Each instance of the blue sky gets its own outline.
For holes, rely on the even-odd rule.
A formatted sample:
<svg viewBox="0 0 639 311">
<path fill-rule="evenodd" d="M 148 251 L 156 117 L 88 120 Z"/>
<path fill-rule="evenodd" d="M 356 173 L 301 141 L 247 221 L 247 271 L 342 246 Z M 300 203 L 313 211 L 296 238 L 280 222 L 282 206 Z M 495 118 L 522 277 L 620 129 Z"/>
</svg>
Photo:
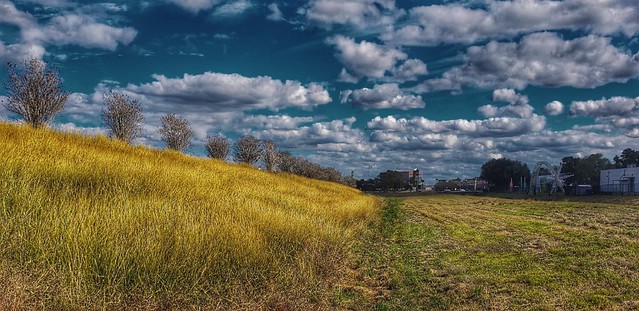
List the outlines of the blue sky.
<svg viewBox="0 0 639 311">
<path fill-rule="evenodd" d="M 90 133 L 106 133 L 101 121 L 102 93 L 114 88 L 142 102 L 146 123 L 143 135 L 136 143 L 163 148 L 157 130 L 162 115 L 173 112 L 188 118 L 197 134 L 189 154 L 203 156 L 201 144 L 207 135 L 222 132 L 233 139 L 245 133 L 274 141 L 283 148 L 362 179 L 389 169 L 423 169 L 428 183 L 440 178 L 473 177 L 479 175 L 480 165 L 492 158 L 505 157 L 533 164 L 542 160 L 558 163 L 563 156 L 584 156 L 598 151 L 611 158 L 625 148 L 639 149 L 639 3 L 635 0 L 511 0 L 424 1 L 408 0 L 314 0 L 280 1 L 235 0 L 93 1 L 54 0 L 0 1 L 0 62 L 16 61 L 32 56 L 59 67 L 65 88 L 72 93 L 64 113 L 56 119 L 54 127 Z M 12 120 L 16 117 L 0 109 L 0 118 Z M 6 80 L 5 69 L 0 78 Z"/>
</svg>

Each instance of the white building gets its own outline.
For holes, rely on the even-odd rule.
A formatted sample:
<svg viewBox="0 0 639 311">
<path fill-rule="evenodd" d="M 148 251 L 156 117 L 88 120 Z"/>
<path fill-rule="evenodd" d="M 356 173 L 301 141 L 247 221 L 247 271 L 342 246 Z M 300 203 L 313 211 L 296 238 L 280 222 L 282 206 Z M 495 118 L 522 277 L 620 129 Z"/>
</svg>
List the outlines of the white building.
<svg viewBox="0 0 639 311">
<path fill-rule="evenodd" d="M 639 167 L 629 167 L 627 168 L 604 170 L 600 172 L 600 191 L 603 192 L 635 195 L 639 194 Z"/>
</svg>

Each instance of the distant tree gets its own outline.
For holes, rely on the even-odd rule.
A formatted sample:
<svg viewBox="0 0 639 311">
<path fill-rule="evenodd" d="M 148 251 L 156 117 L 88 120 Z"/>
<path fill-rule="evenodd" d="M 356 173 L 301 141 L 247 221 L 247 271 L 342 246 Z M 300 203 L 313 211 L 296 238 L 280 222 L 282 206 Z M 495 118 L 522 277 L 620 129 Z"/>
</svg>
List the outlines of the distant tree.
<svg viewBox="0 0 639 311">
<path fill-rule="evenodd" d="M 593 191 L 598 192 L 600 184 L 600 174 L 601 170 L 604 170 L 614 168 L 614 166 L 609 159 L 605 158 L 601 153 L 596 153 L 582 159 L 579 163 L 577 168 L 578 176 L 578 180 L 577 180 L 579 184 L 589 184 L 593 186 Z"/>
<path fill-rule="evenodd" d="M 291 153 L 287 151 L 282 151 L 284 152 L 279 152 L 279 161 L 280 159 L 279 165 L 280 171 L 290 173 L 296 174 L 297 169 L 296 164 L 297 166 L 297 160 Z"/>
<path fill-rule="evenodd" d="M 374 178 L 376 179 L 370 179 L 366 180 L 362 179 L 358 180 L 356 186 L 359 189 L 363 191 L 377 191 L 383 189 L 383 187 L 379 178 Z"/>
<path fill-rule="evenodd" d="M 130 143 L 141 134 L 143 118 L 141 110 L 141 106 L 139 102 L 122 93 L 114 91 L 110 91 L 103 95 L 104 106 L 102 112 L 103 119 L 106 127 L 110 130 L 112 137 Z"/>
<path fill-rule="evenodd" d="M 435 191 L 439 192 L 447 190 L 456 190 L 460 189 L 460 185 L 453 181 L 451 181 L 439 180 L 433 187 Z"/>
<path fill-rule="evenodd" d="M 277 148 L 276 144 L 270 140 L 264 140 L 261 142 L 262 152 L 262 158 L 264 162 L 265 167 L 268 172 L 273 172 L 278 166 L 280 162 L 280 153 Z"/>
<path fill-rule="evenodd" d="M 209 157 L 216 159 L 225 160 L 228 156 L 230 152 L 231 144 L 230 140 L 226 137 L 220 134 L 217 135 L 209 136 L 205 143 L 205 147 L 207 151 Z"/>
<path fill-rule="evenodd" d="M 613 158 L 615 167 L 618 168 L 625 168 L 631 165 L 639 166 L 639 150 L 637 151 L 634 150 L 630 148 L 625 148 L 622 152 L 620 156 L 616 156 Z"/>
<path fill-rule="evenodd" d="M 54 68 L 49 67 L 43 62 L 36 58 L 32 58 L 19 64 L 9 63 L 8 68 L 9 80 L 4 84 L 7 91 L 7 100 L 2 103 L 8 111 L 18 114 L 23 118 L 25 123 L 29 124 L 35 128 L 39 128 L 48 123 L 59 113 L 63 110 L 69 95 L 66 91 L 62 90 L 62 80 L 58 75 L 58 71 Z"/>
<path fill-rule="evenodd" d="M 380 173 L 379 178 L 381 182 L 382 187 L 387 191 L 392 190 L 398 190 L 402 188 L 404 183 L 402 174 L 398 171 L 388 170 L 386 172 Z"/>
<path fill-rule="evenodd" d="M 255 165 L 259 161 L 261 157 L 260 142 L 257 138 L 251 135 L 244 135 L 239 139 L 235 142 L 234 149 L 234 158 L 235 162 L 240 163 L 251 165 Z"/>
<path fill-rule="evenodd" d="M 186 119 L 180 116 L 173 114 L 167 114 L 162 119 L 162 125 L 159 131 L 168 148 L 179 151 L 183 151 L 189 147 L 194 133 Z"/>
<path fill-rule="evenodd" d="M 515 182 L 519 181 L 522 177 L 526 179 L 530 179 L 530 171 L 527 165 L 519 161 L 503 158 L 498 159 L 492 159 L 485 163 L 481 167 L 481 178 L 489 182 L 489 184 L 493 185 L 494 190 L 499 191 L 504 191 L 508 190 L 511 179 Z"/>
</svg>

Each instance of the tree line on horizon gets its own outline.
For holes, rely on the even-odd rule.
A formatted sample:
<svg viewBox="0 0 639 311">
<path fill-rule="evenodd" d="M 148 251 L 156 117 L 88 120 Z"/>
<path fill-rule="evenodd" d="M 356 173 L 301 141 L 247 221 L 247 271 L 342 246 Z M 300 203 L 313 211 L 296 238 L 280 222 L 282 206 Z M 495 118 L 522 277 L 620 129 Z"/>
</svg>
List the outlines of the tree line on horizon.
<svg viewBox="0 0 639 311">
<path fill-rule="evenodd" d="M 604 170 L 634 166 L 639 166 L 639 150 L 634 150 L 630 148 L 626 148 L 618 155 L 614 156 L 612 161 L 600 153 L 595 153 L 588 156 L 582 157 L 567 156 L 562 158 L 561 165 L 561 173 L 574 175 L 566 179 L 566 185 L 591 185 L 594 192 L 599 192 L 600 188 L 600 172 Z M 527 165 L 517 160 L 513 160 L 506 158 L 492 159 L 482 165 L 480 178 L 489 182 L 491 191 L 504 192 L 509 190 L 511 179 L 516 186 L 520 186 L 520 180 L 526 180 L 529 186 L 531 176 L 531 172 Z M 544 175 L 548 173 L 543 168 L 539 175 Z"/>
<path fill-rule="evenodd" d="M 62 89 L 62 81 L 57 70 L 38 59 L 32 58 L 19 63 L 8 63 L 9 80 L 4 84 L 8 94 L 7 99 L 3 104 L 8 111 L 21 116 L 24 122 L 35 128 L 47 126 L 63 109 L 70 94 Z M 285 172 L 310 178 L 340 183 L 355 187 L 355 181 L 350 177 L 346 177 L 334 168 L 321 166 L 300 156 L 295 156 L 288 151 L 280 151 L 272 140 L 260 140 L 252 135 L 244 135 L 234 142 L 222 134 L 208 135 L 204 143 L 208 157 L 226 162 L 231 154 L 235 163 L 258 167 L 260 160 L 267 172 Z M 103 94 L 102 118 L 110 137 L 130 144 L 137 138 L 141 136 L 144 119 L 140 102 L 121 92 L 111 90 Z M 158 131 L 167 148 L 179 152 L 183 152 L 190 147 L 194 132 L 186 118 L 170 113 L 162 116 L 162 123 Z"/>
</svg>

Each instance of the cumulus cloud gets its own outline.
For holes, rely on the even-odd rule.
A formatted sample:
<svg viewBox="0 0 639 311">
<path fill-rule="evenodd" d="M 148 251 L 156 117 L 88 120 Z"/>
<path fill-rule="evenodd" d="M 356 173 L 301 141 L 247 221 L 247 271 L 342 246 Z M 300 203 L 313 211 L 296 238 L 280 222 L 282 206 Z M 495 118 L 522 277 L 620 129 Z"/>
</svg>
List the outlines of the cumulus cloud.
<svg viewBox="0 0 639 311">
<path fill-rule="evenodd" d="M 396 83 L 389 83 L 387 84 L 375 85 L 373 89 L 365 88 L 343 93 L 346 98 L 342 97 L 342 102 L 349 102 L 354 106 L 365 110 L 372 109 L 396 109 L 407 110 L 411 109 L 424 108 L 425 104 L 421 96 L 410 95 L 403 92 Z"/>
<path fill-rule="evenodd" d="M 237 0 L 235 1 L 231 1 L 217 7 L 214 11 L 212 15 L 215 17 L 229 18 L 230 17 L 239 16 L 250 9 L 255 5 L 251 1 L 247 0 Z"/>
<path fill-rule="evenodd" d="M 483 120 L 468 120 L 462 119 L 439 121 L 430 120 L 423 117 L 414 117 L 409 119 L 403 118 L 398 119 L 393 116 L 389 116 L 384 118 L 378 116 L 368 122 L 367 126 L 369 130 L 378 131 L 383 131 L 407 133 L 450 133 L 475 137 L 507 137 L 520 135 L 531 132 L 537 132 L 544 129 L 546 121 L 544 116 L 534 115 L 527 119 L 506 117 L 490 118 Z"/>
<path fill-rule="evenodd" d="M 307 126 L 303 126 L 292 129 L 278 129 L 272 128 L 260 131 L 252 132 L 259 138 L 267 138 L 272 140 L 282 147 L 287 148 L 294 148 L 300 150 L 329 151 L 352 152 L 362 152 L 371 150 L 366 135 L 360 130 L 353 127 L 353 123 L 357 120 L 353 117 L 349 118 L 341 119 L 325 122 L 317 122 Z"/>
<path fill-rule="evenodd" d="M 515 104 L 520 105 L 524 105 L 528 104 L 529 100 L 527 96 L 519 94 L 513 89 L 503 88 L 505 89 L 498 89 L 493 91 L 493 98 L 492 96 L 494 102 L 506 102 L 515 105 Z"/>
<path fill-rule="evenodd" d="M 267 15 L 267 19 L 275 21 L 279 21 L 284 19 L 283 14 L 276 3 L 272 3 L 267 6 L 270 12 L 268 16 Z"/>
<path fill-rule="evenodd" d="M 340 74 L 340 79 L 345 82 L 357 82 L 360 78 L 365 77 L 376 79 L 385 79 L 387 73 L 391 74 L 394 80 L 401 82 L 414 80 L 419 76 L 427 73 L 426 65 L 422 61 L 415 59 L 411 59 L 407 60 L 407 54 L 397 49 L 363 40 L 357 44 L 354 39 L 339 35 L 327 40 L 327 43 L 335 46 L 337 50 L 336 57 L 345 67 Z M 397 66 L 399 62 L 406 60 L 399 66 Z"/>
<path fill-rule="evenodd" d="M 580 116 L 601 117 L 618 116 L 623 116 L 635 111 L 639 110 L 639 97 L 635 98 L 617 97 L 613 97 L 609 99 L 582 101 L 576 101 L 571 104 L 570 109 L 570 114 Z"/>
<path fill-rule="evenodd" d="M 518 94 L 514 89 L 498 89 L 493 91 L 493 102 L 505 102 L 509 103 L 507 106 L 499 107 L 492 105 L 485 105 L 478 108 L 478 112 L 486 118 L 499 117 L 508 117 L 529 118 L 533 116 L 534 108 L 528 104 L 529 100 L 526 95 Z"/>
<path fill-rule="evenodd" d="M 515 0 L 513 1 L 487 1 L 487 8 L 472 8 L 459 4 L 421 6 L 410 9 L 408 19 L 383 34 L 381 38 L 386 41 L 404 45 L 433 46 L 445 43 L 471 43 L 481 40 L 493 38 L 506 38 L 525 33 L 547 30 L 583 30 L 604 35 L 621 34 L 631 37 L 639 32 L 639 3 L 633 0 L 611 1 L 571 0 L 560 1 L 540 0 Z"/>
<path fill-rule="evenodd" d="M 36 41 L 51 43 L 57 45 L 76 45 L 88 48 L 98 48 L 112 51 L 116 50 L 119 45 L 129 45 L 137 35 L 137 31 L 130 27 L 119 28 L 100 23 L 94 20 L 92 16 L 75 14 L 64 14 L 66 15 L 56 16 L 51 19 L 48 25 L 40 29 L 34 29 L 27 32 L 28 39 Z"/>
<path fill-rule="evenodd" d="M 205 11 L 210 9 L 220 3 L 220 0 L 165 0 L 176 5 L 188 11 L 193 13 L 197 13 L 200 11 Z"/>
<path fill-rule="evenodd" d="M 311 83 L 305 86 L 298 81 L 282 81 L 263 76 L 251 78 L 235 74 L 226 74 L 208 72 L 198 75 L 185 74 L 182 78 L 168 78 L 163 75 L 153 75 L 155 82 L 139 85 L 127 85 L 126 90 L 133 93 L 167 105 L 180 105 L 184 109 L 198 109 L 203 106 L 210 107 L 225 111 L 241 111 L 257 109 L 265 109 L 276 110 L 290 107 L 294 107 L 308 110 L 319 105 L 329 103 L 331 99 L 327 91 L 320 85 L 316 83 Z"/>
<path fill-rule="evenodd" d="M 87 48 L 99 48 L 113 51 L 120 45 L 126 45 L 132 42 L 138 32 L 130 27 L 119 28 L 99 22 L 92 16 L 80 12 L 76 13 L 64 12 L 49 19 L 45 25 L 40 24 L 36 18 L 29 13 L 18 10 L 13 3 L 6 1 L 0 1 L 0 23 L 14 25 L 20 29 L 21 37 L 21 42 L 15 45 L 17 52 L 24 51 L 33 53 L 36 58 L 38 54 L 43 54 L 43 46 L 47 44 L 60 45 L 75 45 Z"/>
<path fill-rule="evenodd" d="M 311 0 L 303 12 L 306 18 L 311 23 L 329 29 L 336 25 L 350 26 L 359 29 L 366 29 L 389 26 L 394 23 L 397 17 L 401 16 L 405 12 L 396 9 L 394 0 Z"/>
<path fill-rule="evenodd" d="M 0 61 L 4 63 L 7 62 L 19 62 L 31 58 L 35 58 L 40 59 L 44 56 L 45 52 L 44 47 L 38 44 L 31 43 L 21 44 L 22 43 L 6 45 L 0 40 Z"/>
<path fill-rule="evenodd" d="M 427 65 L 418 59 L 409 59 L 399 66 L 390 70 L 394 80 L 400 82 L 411 81 L 415 81 L 420 76 L 428 74 Z"/>
<path fill-rule="evenodd" d="M 554 116 L 561 115 L 564 111 L 564 104 L 558 101 L 552 101 L 545 106 L 544 112 L 549 115 Z"/>
<path fill-rule="evenodd" d="M 549 87 L 570 86 L 580 88 L 593 88 L 613 82 L 624 82 L 639 75 L 639 64 L 636 58 L 613 46 L 610 38 L 591 35 L 571 40 L 565 40 L 555 33 L 535 33 L 523 37 L 519 43 L 513 43 L 492 41 L 486 45 L 470 47 L 464 57 L 465 64 L 445 72 L 441 78 L 428 80 L 413 89 L 419 92 L 427 92 L 441 90 L 458 90 L 465 86 L 484 88 L 508 87 L 522 89 L 529 85 Z"/>
<path fill-rule="evenodd" d="M 613 97 L 608 99 L 604 98 L 600 100 L 580 101 L 573 102 L 570 107 L 570 114 L 576 116 L 584 116 L 593 117 L 600 124 L 609 125 L 626 132 L 626 136 L 635 137 L 639 126 L 639 97 L 635 98 L 619 97 Z"/>
</svg>

